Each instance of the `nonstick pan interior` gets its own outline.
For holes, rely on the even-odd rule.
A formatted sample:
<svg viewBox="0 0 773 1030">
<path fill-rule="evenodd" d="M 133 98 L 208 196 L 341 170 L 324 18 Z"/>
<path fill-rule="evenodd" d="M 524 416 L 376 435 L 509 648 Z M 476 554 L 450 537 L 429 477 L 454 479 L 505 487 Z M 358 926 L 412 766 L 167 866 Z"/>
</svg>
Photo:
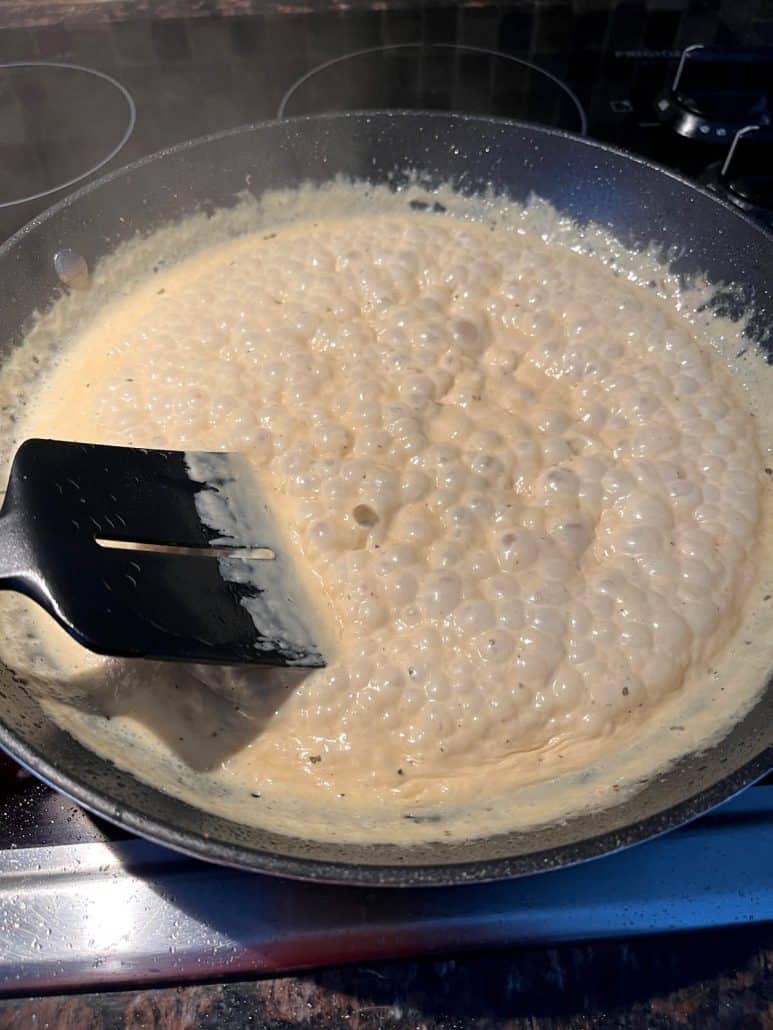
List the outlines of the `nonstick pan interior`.
<svg viewBox="0 0 773 1030">
<path fill-rule="evenodd" d="M 200 210 L 230 205 L 246 185 L 258 196 L 267 189 L 326 181 L 338 174 L 384 182 L 410 168 L 471 193 L 491 186 L 523 202 L 534 192 L 580 222 L 591 220 L 609 227 L 624 243 L 636 247 L 653 242 L 680 252 L 676 267 L 685 274 L 704 272 L 710 281 L 738 284 L 731 303 L 755 310 L 749 333 L 773 356 L 773 303 L 769 283 L 773 259 L 773 239 L 733 209 L 669 173 L 617 151 L 561 133 L 490 119 L 423 113 L 326 115 L 248 127 L 173 148 L 118 172 L 78 192 L 39 217 L 0 249 L 0 268 L 5 354 L 19 342 L 32 313 L 45 309 L 59 293 L 51 255 L 65 244 L 85 256 L 91 266 L 119 243 Z M 676 826 L 732 795 L 770 769 L 773 746 L 773 688 L 768 683 L 754 709 L 715 748 L 687 757 L 627 801 L 609 809 L 543 829 L 467 841 L 416 846 L 330 844 L 274 834 L 211 815 L 143 783 L 84 748 L 47 717 L 24 681 L 0 668 L 0 743 L 34 772 L 87 807 L 137 833 L 206 859 L 277 874 L 345 883 L 406 885 L 464 883 L 524 874 L 580 861 L 636 842 Z"/>
</svg>

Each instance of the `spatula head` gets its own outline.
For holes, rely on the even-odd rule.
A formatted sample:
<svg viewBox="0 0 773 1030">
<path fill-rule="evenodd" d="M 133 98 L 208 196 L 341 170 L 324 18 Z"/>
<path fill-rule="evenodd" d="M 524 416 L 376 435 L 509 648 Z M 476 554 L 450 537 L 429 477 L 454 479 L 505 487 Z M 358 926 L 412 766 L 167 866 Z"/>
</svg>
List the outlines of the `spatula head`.
<svg viewBox="0 0 773 1030">
<path fill-rule="evenodd" d="M 117 656 L 218 663 L 250 663 L 275 666 L 318 667 L 324 665 L 307 601 L 247 462 L 238 455 L 141 449 L 36 439 L 24 442 L 15 455 L 0 523 L 2 585 L 23 592 L 43 605 L 80 643 L 95 652 Z"/>
</svg>

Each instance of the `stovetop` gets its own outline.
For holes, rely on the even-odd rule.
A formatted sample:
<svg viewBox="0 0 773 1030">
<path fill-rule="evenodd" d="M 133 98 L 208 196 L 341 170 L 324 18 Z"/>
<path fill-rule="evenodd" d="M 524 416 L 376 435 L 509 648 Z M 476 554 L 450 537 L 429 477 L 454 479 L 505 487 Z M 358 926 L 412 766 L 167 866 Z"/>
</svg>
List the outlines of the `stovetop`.
<svg viewBox="0 0 773 1030">
<path fill-rule="evenodd" d="M 193 981 L 233 979 L 339 963 L 458 952 L 514 944 L 529 946 L 731 926 L 773 919 L 773 785 L 758 785 L 688 826 L 631 849 L 570 868 L 505 882 L 452 888 L 396 889 L 341 887 L 302 883 L 212 866 L 131 836 L 97 819 L 27 775 L 9 772 L 0 808 L 0 996 Z"/>
<path fill-rule="evenodd" d="M 299 11 L 288 5 L 267 6 L 261 15 L 176 17 L 174 0 L 162 6 L 166 16 L 127 15 L 132 5 L 78 5 L 77 19 L 58 19 L 55 0 L 29 25 L 22 5 L 9 4 L 11 27 L 0 29 L 0 235 L 4 238 L 77 184 L 180 140 L 268 118 L 344 108 L 421 107 L 514 117 L 579 132 L 654 159 L 716 190 L 763 224 L 773 227 L 773 49 L 773 16 L 763 0 L 738 5 L 730 0 L 528 4 L 427 5 Z M 533 944 L 773 920 L 773 781 L 756 787 L 690 826 L 613 857 L 508 883 L 449 889 L 371 890 L 303 885 L 212 867 L 132 837 L 97 819 L 9 764 L 0 766 L 0 993 L 40 992 L 108 985 L 220 978 L 356 959 L 364 960 L 518 942 Z M 252 7 L 211 0 L 209 12 Z"/>
<path fill-rule="evenodd" d="M 25 4 L 8 3 L 11 27 L 0 30 L 0 236 L 6 236 L 62 194 L 61 183 L 81 184 L 103 172 L 182 140 L 268 118 L 347 108 L 432 108 L 520 118 L 587 134 L 652 158 L 711 185 L 770 224 L 773 91 L 773 20 L 767 0 L 671 0 L 667 3 L 607 0 L 597 4 L 569 2 L 438 5 L 380 5 L 376 11 L 356 2 L 349 11 L 318 3 L 311 11 L 278 4 L 251 16 L 174 17 L 176 8 L 252 9 L 255 5 L 213 0 L 207 5 L 169 2 L 159 6 L 167 15 L 130 17 L 131 5 L 77 5 L 77 17 L 57 19 L 57 8 L 71 12 L 73 5 L 50 0 L 32 28 L 25 25 Z"/>
</svg>

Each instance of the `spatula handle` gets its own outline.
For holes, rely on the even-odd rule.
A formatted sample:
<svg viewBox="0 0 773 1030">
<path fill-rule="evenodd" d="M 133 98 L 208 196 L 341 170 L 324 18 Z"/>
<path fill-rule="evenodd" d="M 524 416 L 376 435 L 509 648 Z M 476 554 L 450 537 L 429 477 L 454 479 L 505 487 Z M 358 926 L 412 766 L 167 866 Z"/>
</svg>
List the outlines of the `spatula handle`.
<svg viewBox="0 0 773 1030">
<path fill-rule="evenodd" d="M 30 538 L 28 528 L 24 523 L 21 512 L 10 509 L 7 500 L 0 513 L 0 589 L 27 590 L 23 585 L 35 577 L 36 565 L 34 550 Z"/>
</svg>

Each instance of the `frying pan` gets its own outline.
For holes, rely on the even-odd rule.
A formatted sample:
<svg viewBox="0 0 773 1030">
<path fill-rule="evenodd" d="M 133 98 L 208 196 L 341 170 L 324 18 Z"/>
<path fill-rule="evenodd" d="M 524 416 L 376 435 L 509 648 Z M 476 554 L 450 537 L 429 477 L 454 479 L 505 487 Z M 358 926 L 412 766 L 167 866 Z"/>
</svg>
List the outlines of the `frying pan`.
<svg viewBox="0 0 773 1030">
<path fill-rule="evenodd" d="M 675 175 L 617 150 L 570 135 L 501 120 L 441 114 L 391 112 L 318 116 L 250 126 L 174 147 L 110 175 L 68 197 L 26 226 L 0 249 L 3 336 L 1 356 L 6 356 L 21 338 L 31 315 L 51 305 L 60 290 L 52 269 L 52 254 L 64 244 L 85 255 L 91 265 L 121 242 L 209 206 L 229 206 L 248 181 L 253 192 L 327 180 L 340 173 L 381 183 L 408 167 L 472 193 L 490 186 L 523 202 L 533 191 L 579 222 L 596 221 L 634 249 L 652 243 L 679 249 L 676 269 L 686 274 L 704 273 L 711 282 L 737 284 L 732 303 L 755 310 L 749 332 L 770 359 L 773 355 L 773 301 L 770 278 L 773 261 L 773 239 L 733 208 Z M 8 669 L 0 668 L 0 743 L 27 768 L 86 807 L 136 833 L 205 859 L 264 872 L 312 880 L 369 885 L 433 885 L 491 880 L 563 866 L 623 847 L 670 829 L 706 811 L 763 775 L 773 764 L 773 680 L 767 682 L 754 708 L 712 749 L 687 756 L 626 801 L 597 813 L 579 815 L 557 826 L 466 841 L 409 846 L 323 843 L 270 833 L 202 811 L 144 783 L 85 749 L 46 715 L 31 692 Z"/>
</svg>

